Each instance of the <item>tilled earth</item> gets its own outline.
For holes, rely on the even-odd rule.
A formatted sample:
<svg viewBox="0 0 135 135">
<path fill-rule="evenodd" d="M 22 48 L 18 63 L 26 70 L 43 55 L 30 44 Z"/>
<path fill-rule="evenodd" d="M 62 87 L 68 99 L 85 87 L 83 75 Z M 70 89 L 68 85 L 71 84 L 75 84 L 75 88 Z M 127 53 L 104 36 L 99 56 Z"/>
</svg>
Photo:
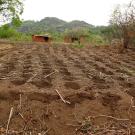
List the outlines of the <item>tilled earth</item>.
<svg viewBox="0 0 135 135">
<path fill-rule="evenodd" d="M 8 134 L 33 135 L 108 135 L 135 135 L 135 80 L 135 49 L 130 49 L 121 54 L 116 51 L 116 49 L 107 47 L 88 47 L 80 49 L 67 45 L 47 45 L 31 43 L 32 44 L 25 44 L 15 45 L 5 44 L 0 50 L 0 134 L 6 134 L 6 128 Z M 10 112 L 13 108 L 13 113 L 9 119 Z M 61 95 L 66 102 L 63 102 L 59 95 Z M 9 120 L 9 128 L 7 125 Z"/>
</svg>

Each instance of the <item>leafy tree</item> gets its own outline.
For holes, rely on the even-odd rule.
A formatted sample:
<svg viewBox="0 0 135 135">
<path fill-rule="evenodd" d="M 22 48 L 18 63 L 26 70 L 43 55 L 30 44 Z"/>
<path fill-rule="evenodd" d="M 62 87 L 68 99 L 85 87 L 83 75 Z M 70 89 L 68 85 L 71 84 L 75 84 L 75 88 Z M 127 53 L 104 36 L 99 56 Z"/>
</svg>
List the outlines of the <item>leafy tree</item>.
<svg viewBox="0 0 135 135">
<path fill-rule="evenodd" d="M 65 30 L 64 35 L 70 37 L 77 37 L 77 38 L 81 36 L 88 36 L 89 34 L 89 30 L 85 28 L 75 28 L 77 29 L 67 30 L 69 29 Z"/>
<path fill-rule="evenodd" d="M 102 27 L 101 32 L 100 36 L 101 34 L 107 42 L 111 43 L 111 42 L 114 38 L 119 39 L 122 37 L 119 35 L 122 35 L 117 32 L 118 31 L 118 27 L 115 25 L 108 25 L 110 26 L 106 26 Z"/>
<path fill-rule="evenodd" d="M 13 37 L 17 36 L 18 33 L 17 32 L 14 28 L 10 27 L 8 24 L 6 24 L 1 27 L 0 28 L 0 38 L 9 38 L 15 36 Z"/>
<path fill-rule="evenodd" d="M 15 17 L 17 18 L 13 17 L 12 20 L 11 25 L 12 23 L 12 27 L 17 28 L 21 26 L 22 22 L 19 17 Z"/>
<path fill-rule="evenodd" d="M 133 37 L 134 39 L 135 35 L 135 28 L 134 30 L 135 26 L 135 5 L 134 0 L 132 1 L 128 4 L 124 6 L 126 7 L 118 6 L 117 6 L 112 15 L 110 22 L 111 24 L 117 26 L 117 32 L 121 34 L 121 38 L 123 39 L 123 47 L 126 48 L 127 48 L 129 44 Z"/>
<path fill-rule="evenodd" d="M 23 12 L 23 0 L 0 0 L 0 15 L 1 21 L 11 21 L 13 19 L 14 21 L 15 18 L 19 19 L 19 14 L 20 16 Z"/>
</svg>

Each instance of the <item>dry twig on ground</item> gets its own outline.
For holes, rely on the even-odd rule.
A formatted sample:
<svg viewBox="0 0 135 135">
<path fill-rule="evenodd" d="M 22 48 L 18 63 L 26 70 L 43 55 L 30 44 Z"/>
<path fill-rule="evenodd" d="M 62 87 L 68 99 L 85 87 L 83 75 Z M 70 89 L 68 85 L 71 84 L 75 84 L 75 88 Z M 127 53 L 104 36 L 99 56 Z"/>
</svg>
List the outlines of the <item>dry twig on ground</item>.
<svg viewBox="0 0 135 135">
<path fill-rule="evenodd" d="M 52 129 L 48 129 L 42 134 L 45 135 Z"/>
<path fill-rule="evenodd" d="M 46 78 L 52 75 L 53 74 L 60 72 L 59 71 L 55 69 L 56 70 L 51 73 L 43 77 Z"/>
<path fill-rule="evenodd" d="M 72 104 L 70 102 L 65 100 L 56 88 L 55 92 L 56 91 L 62 101 L 67 104 Z"/>
<path fill-rule="evenodd" d="M 13 113 L 13 108 L 12 106 L 10 112 L 9 117 L 6 128 L 6 135 L 8 135 L 9 126 Z"/>
<path fill-rule="evenodd" d="M 118 121 L 130 121 L 130 119 L 125 119 L 117 118 L 112 116 L 104 115 L 99 115 L 97 116 L 91 116 L 89 117 L 96 119 L 94 118 L 104 117 Z"/>
<path fill-rule="evenodd" d="M 34 74 L 31 78 L 27 80 L 27 83 L 29 83 L 37 76 L 37 72 L 36 74 Z"/>
<path fill-rule="evenodd" d="M 135 108 L 134 101 L 134 97 L 132 97 L 130 102 L 130 106 L 128 110 L 128 114 L 130 117 L 130 112 L 132 108 Z"/>
</svg>

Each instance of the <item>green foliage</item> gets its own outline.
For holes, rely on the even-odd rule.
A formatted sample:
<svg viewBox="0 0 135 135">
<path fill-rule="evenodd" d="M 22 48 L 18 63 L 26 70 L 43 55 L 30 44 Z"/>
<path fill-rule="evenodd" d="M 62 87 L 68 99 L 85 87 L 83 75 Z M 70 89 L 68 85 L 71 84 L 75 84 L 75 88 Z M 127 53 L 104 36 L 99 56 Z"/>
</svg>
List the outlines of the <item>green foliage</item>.
<svg viewBox="0 0 135 135">
<path fill-rule="evenodd" d="M 1 27 L 0 28 L 0 38 L 5 39 L 9 39 L 13 41 L 31 41 L 31 35 L 25 35 L 27 34 L 17 32 L 17 30 L 13 27 L 9 26 L 9 24 L 6 24 Z"/>
<path fill-rule="evenodd" d="M 106 42 L 103 35 L 101 30 L 104 28 L 99 29 L 101 28 L 100 27 L 96 28 L 98 27 L 93 28 L 95 27 L 91 28 L 86 28 L 88 29 L 85 28 L 81 29 L 77 29 L 69 30 L 65 31 L 64 35 L 70 37 L 74 37 L 79 38 L 80 36 L 84 36 L 85 38 L 85 42 L 88 43 L 97 44 L 101 45 L 106 44 Z"/>
<path fill-rule="evenodd" d="M 26 41 L 32 41 L 31 35 L 27 35 L 22 33 L 18 33 L 16 36 L 8 38 L 10 39 L 8 40 L 15 41 L 23 41 L 21 42 Z"/>
<path fill-rule="evenodd" d="M 67 29 L 64 34 L 64 35 L 70 37 L 75 37 L 79 38 L 81 36 L 88 36 L 89 34 L 89 33 L 88 29 L 84 28 L 79 28 L 70 30 Z"/>
<path fill-rule="evenodd" d="M 102 45 L 106 43 L 103 37 L 99 35 L 98 35 L 93 34 L 89 35 L 89 42 L 95 45 L 95 44 L 98 45 L 96 44 L 101 45 Z"/>
<path fill-rule="evenodd" d="M 10 21 L 15 18 L 19 18 L 19 15 L 21 15 L 23 11 L 23 0 L 0 0 L 0 16 L 2 17 L 3 21 Z"/>
<path fill-rule="evenodd" d="M 70 46 L 73 48 L 79 48 L 80 49 L 84 47 L 84 45 L 82 44 L 75 43 Z"/>
<path fill-rule="evenodd" d="M 13 17 L 12 20 L 11 25 L 12 23 L 12 26 L 16 28 L 20 26 L 21 26 L 22 22 L 19 17 Z"/>
<path fill-rule="evenodd" d="M 63 30 L 69 29 L 68 30 L 76 29 L 80 29 L 85 28 L 83 29 L 87 28 L 91 28 L 94 26 L 83 21 L 75 20 L 73 21 L 72 21 L 68 23 L 67 23 L 62 27 L 66 29 Z"/>
<path fill-rule="evenodd" d="M 63 42 L 63 38 L 64 38 L 62 33 L 54 32 L 50 33 L 50 34 L 52 37 L 54 41 L 59 42 Z"/>
<path fill-rule="evenodd" d="M 92 26 L 86 27 L 80 28 L 82 27 L 76 27 L 73 29 L 69 29 L 65 27 L 62 27 L 67 23 L 63 21 L 56 18 L 48 18 L 44 19 L 39 22 L 30 21 L 26 21 L 22 23 L 19 18 L 13 18 L 11 23 L 7 25 L 0 27 L 0 38 L 8 38 L 13 41 L 30 41 L 32 40 L 31 35 L 34 34 L 39 34 L 43 35 L 47 33 L 52 37 L 54 42 L 63 42 L 66 35 L 70 37 L 78 37 L 83 36 L 86 38 L 84 39 L 86 43 L 90 43 L 96 45 L 102 45 L 107 43 L 110 38 L 112 38 L 113 28 L 110 26 L 100 26 L 96 27 Z M 89 25 L 84 22 L 79 21 L 75 21 L 75 23 L 73 23 L 74 21 L 71 23 L 74 24 L 80 25 L 78 26 Z M 72 46 L 78 48 L 82 48 L 83 46 L 82 44 L 78 44 L 78 42 L 77 42 Z M 60 31 L 63 29 L 63 30 L 66 28 L 65 32 Z M 61 30 L 58 28 L 62 28 Z M 54 21 L 54 22 L 51 21 L 55 20 Z M 22 25 L 21 26 L 21 27 L 18 26 Z M 113 37 L 115 35 L 114 33 Z M 21 29 L 22 28 L 24 29 Z"/>
<path fill-rule="evenodd" d="M 12 28 L 7 24 L 5 26 L 4 24 L 1 28 L 0 26 L 0 38 L 9 38 L 17 35 L 18 34 L 16 30 Z"/>
<path fill-rule="evenodd" d="M 112 40 L 118 38 L 116 39 L 120 38 L 120 33 L 118 33 L 116 29 L 119 29 L 114 25 L 110 25 L 105 27 L 101 30 L 101 35 L 104 37 L 105 41 L 109 43 L 110 44 Z"/>
<path fill-rule="evenodd" d="M 21 24 L 21 27 L 18 28 L 19 31 L 23 33 L 36 34 L 43 34 L 50 33 L 51 37 L 52 35 L 53 41 L 60 42 L 62 42 L 64 40 L 64 36 L 69 36 L 74 37 L 85 36 L 85 41 L 94 44 L 103 44 L 107 42 L 107 41 L 106 37 L 109 35 L 102 31 L 103 30 L 108 27 L 102 26 L 95 27 L 85 22 L 81 21 L 75 21 L 69 22 L 69 23 L 64 21 L 57 18 L 50 17 L 46 17 L 48 18 L 42 19 L 42 20 L 37 22 L 33 21 L 26 21 Z"/>
<path fill-rule="evenodd" d="M 101 35 L 101 32 L 103 28 L 104 30 L 105 26 L 96 26 L 98 27 L 93 27 L 89 29 L 89 33 L 92 34 L 97 35 Z"/>
<path fill-rule="evenodd" d="M 78 28 L 89 28 L 93 27 L 93 26 L 85 22 L 81 21 L 77 21 L 67 22 L 57 18 L 53 17 L 47 17 L 45 18 L 40 21 L 24 21 L 19 29 L 19 31 L 27 33 L 34 34 L 38 33 L 47 32 L 51 33 L 54 32 L 63 33 L 66 29 L 70 30 Z"/>
</svg>

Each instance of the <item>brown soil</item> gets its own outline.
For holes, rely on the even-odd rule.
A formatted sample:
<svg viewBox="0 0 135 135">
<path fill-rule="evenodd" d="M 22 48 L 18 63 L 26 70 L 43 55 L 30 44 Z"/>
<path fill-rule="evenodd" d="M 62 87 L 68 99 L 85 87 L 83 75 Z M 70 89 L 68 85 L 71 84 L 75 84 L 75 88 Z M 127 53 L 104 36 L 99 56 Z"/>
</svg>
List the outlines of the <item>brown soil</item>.
<svg viewBox="0 0 135 135">
<path fill-rule="evenodd" d="M 8 133 L 12 135 L 90 135 L 135 135 L 135 109 L 134 105 L 135 93 L 135 53 L 133 49 L 126 50 L 128 51 L 120 55 L 115 49 L 107 47 L 88 47 L 81 49 L 73 48 L 69 45 L 61 45 L 57 46 L 53 45 L 31 44 L 27 45 L 28 44 L 15 45 L 5 44 L 5 48 L 1 44 L 0 57 L 0 134 L 5 135 L 7 123 L 9 116 L 10 110 L 13 106 L 13 114 L 9 126 Z M 69 103 L 64 103 L 56 91 L 57 89 L 65 101 Z"/>
</svg>

